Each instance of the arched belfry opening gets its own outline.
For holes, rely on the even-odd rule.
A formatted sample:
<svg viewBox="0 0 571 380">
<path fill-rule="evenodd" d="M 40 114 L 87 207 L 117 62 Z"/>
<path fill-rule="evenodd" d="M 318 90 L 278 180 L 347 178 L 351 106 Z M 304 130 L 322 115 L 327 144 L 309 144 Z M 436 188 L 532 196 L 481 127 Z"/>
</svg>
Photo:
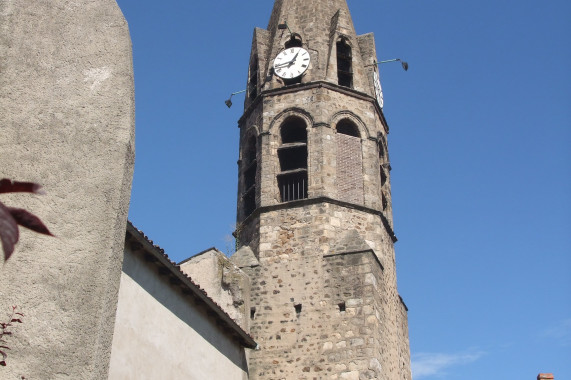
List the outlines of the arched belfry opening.
<svg viewBox="0 0 571 380">
<path fill-rule="evenodd" d="M 284 202 L 307 198 L 308 194 L 308 184 L 307 161 L 308 157 L 307 140 L 307 126 L 305 122 L 302 118 L 295 116 L 291 116 L 284 121 L 280 127 L 280 145 L 278 148 L 278 155 L 280 171 L 277 176 L 277 180 L 280 196 L 280 201 Z"/>
<path fill-rule="evenodd" d="M 379 163 L 380 181 L 381 205 L 383 211 L 387 210 L 389 204 L 388 195 L 389 194 L 388 175 L 390 168 L 386 146 L 386 141 L 383 136 L 379 139 L 378 146 Z"/>
<path fill-rule="evenodd" d="M 337 197 L 341 200 L 353 203 L 362 203 L 364 197 L 363 174 L 363 168 L 362 147 L 359 129 L 355 122 L 348 118 L 344 118 L 337 122 L 335 127 L 336 131 L 337 153 L 336 161 L 337 163 L 336 171 Z"/>
<path fill-rule="evenodd" d="M 247 140 L 243 153 L 242 161 L 243 167 L 243 193 L 242 197 L 243 205 L 243 212 L 245 218 L 254 211 L 256 207 L 256 184 L 257 162 L 257 142 L 256 136 L 252 134 Z"/>
<path fill-rule="evenodd" d="M 258 59 L 257 55 L 254 55 L 250 64 L 249 78 L 248 83 L 248 96 L 250 100 L 254 100 L 258 94 L 258 76 L 259 68 Z"/>
<path fill-rule="evenodd" d="M 346 38 L 342 37 L 336 44 L 337 64 L 338 84 L 342 86 L 352 88 L 353 84 L 352 50 Z"/>
<path fill-rule="evenodd" d="M 348 119 L 344 119 L 337 123 L 337 133 L 345 134 L 346 135 L 356 137 L 360 137 L 359 129 L 355 123 Z"/>
</svg>

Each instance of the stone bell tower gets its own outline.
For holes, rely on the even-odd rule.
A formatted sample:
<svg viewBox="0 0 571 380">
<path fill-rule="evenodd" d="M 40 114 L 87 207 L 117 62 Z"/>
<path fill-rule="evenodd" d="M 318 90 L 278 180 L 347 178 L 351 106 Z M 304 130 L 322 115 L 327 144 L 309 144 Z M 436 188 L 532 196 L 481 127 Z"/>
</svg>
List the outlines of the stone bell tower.
<svg viewBox="0 0 571 380">
<path fill-rule="evenodd" d="M 407 318 L 407 308 L 397 292 L 390 184 L 390 166 L 387 147 L 388 126 L 379 103 L 376 51 L 372 34 L 357 36 L 345 0 L 276 0 L 267 30 L 255 28 L 251 52 L 244 113 L 239 121 L 240 133 L 239 179 L 236 235 L 239 247 L 232 260 L 250 276 L 252 282 L 250 319 L 251 333 L 260 346 L 249 355 L 250 379 L 411 379 Z"/>
</svg>

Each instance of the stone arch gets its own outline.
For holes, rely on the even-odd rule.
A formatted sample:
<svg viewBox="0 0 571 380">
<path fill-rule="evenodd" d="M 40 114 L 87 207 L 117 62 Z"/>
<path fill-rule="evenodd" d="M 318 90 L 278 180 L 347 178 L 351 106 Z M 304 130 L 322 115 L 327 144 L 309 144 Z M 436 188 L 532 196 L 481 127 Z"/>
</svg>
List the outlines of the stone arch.
<svg viewBox="0 0 571 380">
<path fill-rule="evenodd" d="M 242 217 L 246 217 L 252 213 L 256 208 L 256 194 L 258 170 L 258 163 L 257 156 L 259 149 L 259 144 L 258 137 L 259 135 L 257 126 L 251 126 L 244 132 L 240 156 L 241 160 L 239 173 L 240 173 L 240 202 L 239 212 Z"/>
<path fill-rule="evenodd" d="M 279 170 L 276 176 L 276 183 L 278 187 L 280 202 L 285 202 L 308 198 L 308 155 L 309 133 L 312 121 L 307 112 L 299 109 L 290 109 L 279 114 L 272 123 L 270 129 L 276 128 L 273 132 L 273 138 L 278 142 L 277 157 L 277 162 Z"/>
<path fill-rule="evenodd" d="M 260 128 L 256 125 L 255 124 L 246 128 L 243 133 L 244 139 L 248 139 L 251 135 L 258 137 L 260 134 Z"/>
<path fill-rule="evenodd" d="M 387 143 L 386 136 L 380 133 L 379 134 L 377 140 L 377 145 L 379 161 L 380 187 L 381 205 L 384 213 L 389 207 L 390 188 L 389 187 L 388 179 L 391 167 L 390 166 L 390 160 L 388 154 L 388 148 Z"/>
<path fill-rule="evenodd" d="M 341 35 L 336 39 L 336 44 L 337 70 L 338 84 L 345 87 L 353 88 L 353 48 L 348 37 Z"/>
<path fill-rule="evenodd" d="M 339 120 L 336 125 L 335 128 L 337 133 L 340 133 L 359 138 L 361 138 L 359 129 L 355 123 L 351 120 L 347 118 L 342 118 L 344 119 Z"/>
<path fill-rule="evenodd" d="M 308 131 L 314 125 L 314 121 L 310 114 L 305 110 L 297 107 L 293 107 L 282 111 L 272 120 L 269 126 L 268 131 L 269 135 L 279 135 L 279 129 L 285 120 L 292 116 L 296 116 L 304 120 L 307 126 Z"/>
<path fill-rule="evenodd" d="M 337 197 L 340 200 L 352 203 L 362 204 L 364 201 L 364 181 L 363 148 L 363 137 L 367 131 L 362 122 L 357 116 L 347 111 L 343 111 L 336 114 L 332 119 L 331 126 L 335 130 L 336 158 L 335 162 Z"/>
<path fill-rule="evenodd" d="M 249 67 L 248 90 L 247 96 L 252 102 L 258 95 L 258 88 L 259 66 L 259 61 L 257 53 L 254 53 L 252 56 Z"/>
<path fill-rule="evenodd" d="M 284 119 L 280 126 L 279 136 L 280 144 L 297 143 L 303 143 L 307 144 L 308 136 L 308 129 L 307 124 L 304 119 L 296 115 L 292 115 Z"/>
<path fill-rule="evenodd" d="M 240 146 L 244 148 L 240 150 L 239 155 L 240 155 L 239 159 L 243 161 L 248 161 L 246 156 L 247 154 L 246 152 L 250 144 L 250 140 L 255 137 L 256 141 L 257 146 L 260 133 L 260 128 L 255 125 L 251 125 L 245 130 L 244 130 L 241 138 L 242 140 Z"/>
<path fill-rule="evenodd" d="M 257 155 L 257 136 L 253 133 L 248 133 L 244 141 L 244 148 L 242 152 L 242 156 L 241 158 L 245 164 L 248 164 L 255 160 Z"/>
<path fill-rule="evenodd" d="M 341 120 L 346 119 L 354 123 L 359 130 L 359 134 L 361 139 L 370 138 L 371 134 L 366 124 L 362 120 L 361 118 L 354 113 L 350 111 L 345 110 L 335 113 L 329 122 L 330 126 L 335 130 L 337 125 Z"/>
<path fill-rule="evenodd" d="M 388 149 L 386 137 L 381 133 L 379 133 L 377 139 L 377 145 L 379 156 L 380 161 L 383 162 L 389 162 L 388 153 Z"/>
</svg>

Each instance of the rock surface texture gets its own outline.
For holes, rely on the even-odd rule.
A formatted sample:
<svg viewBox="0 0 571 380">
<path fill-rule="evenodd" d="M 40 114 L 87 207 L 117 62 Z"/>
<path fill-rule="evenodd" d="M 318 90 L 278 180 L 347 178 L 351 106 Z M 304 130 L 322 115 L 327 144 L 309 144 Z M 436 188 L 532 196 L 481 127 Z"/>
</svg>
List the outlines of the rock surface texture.
<svg viewBox="0 0 571 380">
<path fill-rule="evenodd" d="M 11 339 L 8 366 L 2 369 L 2 378 L 53 379 L 102 379 L 107 378 L 121 267 L 134 160 L 134 94 L 131 43 L 127 24 L 115 0 L 2 0 L 0 4 L 0 177 L 23 181 L 33 181 L 42 185 L 46 193 L 42 196 L 19 194 L 1 198 L 8 205 L 26 208 L 41 218 L 56 237 L 48 237 L 23 230 L 13 257 L 0 269 L 0 316 L 11 305 L 17 305 L 25 315 L 23 324 L 17 326 Z"/>
</svg>

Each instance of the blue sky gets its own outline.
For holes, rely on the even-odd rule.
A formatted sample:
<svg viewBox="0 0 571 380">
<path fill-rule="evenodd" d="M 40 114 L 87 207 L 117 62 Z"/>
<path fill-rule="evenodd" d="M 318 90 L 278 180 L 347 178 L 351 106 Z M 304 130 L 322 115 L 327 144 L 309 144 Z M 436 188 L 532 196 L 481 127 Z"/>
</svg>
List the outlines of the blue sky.
<svg viewBox="0 0 571 380">
<path fill-rule="evenodd" d="M 399 290 L 409 308 L 409 327 L 415 379 L 534 379 L 539 372 L 554 372 L 556 380 L 571 379 L 571 38 L 571 1 L 488 0 L 463 2 L 449 0 L 415 1 L 347 0 L 358 34 L 374 32 L 379 60 L 400 57 L 409 62 L 410 70 L 405 73 L 397 63 L 380 66 L 386 117 L 390 125 L 389 146 L 392 168 L 392 187 Z M 214 245 L 227 253 L 234 244 L 228 240 L 235 218 L 237 183 L 238 134 L 237 121 L 242 111 L 243 95 L 234 96 L 231 110 L 223 104 L 231 93 L 245 88 L 250 45 L 254 26 L 266 28 L 273 2 L 268 0 L 201 2 L 177 0 L 118 0 L 130 27 L 133 42 L 136 96 L 136 163 L 129 219 L 177 262 Z"/>
</svg>

